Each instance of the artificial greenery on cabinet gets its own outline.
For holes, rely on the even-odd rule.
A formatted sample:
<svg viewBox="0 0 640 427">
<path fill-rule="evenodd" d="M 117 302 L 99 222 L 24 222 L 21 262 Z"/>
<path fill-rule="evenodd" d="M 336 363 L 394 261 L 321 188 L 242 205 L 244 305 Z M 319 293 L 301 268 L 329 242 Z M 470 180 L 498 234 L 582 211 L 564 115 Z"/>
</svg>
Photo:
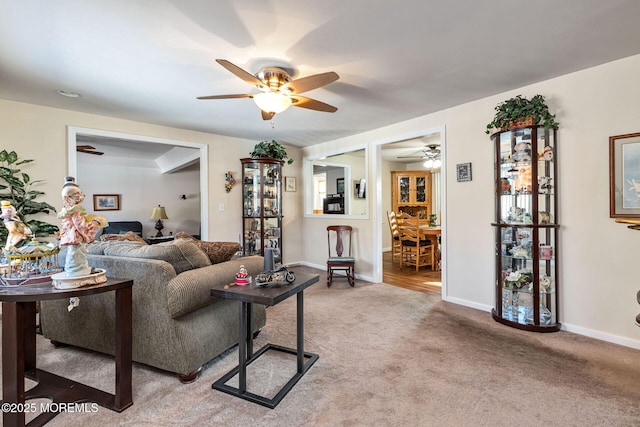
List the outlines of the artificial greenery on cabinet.
<svg viewBox="0 0 640 427">
<path fill-rule="evenodd" d="M 266 140 L 260 142 L 254 146 L 254 150 L 250 154 L 252 158 L 272 158 L 280 160 L 287 160 L 287 164 L 292 164 L 294 160 L 288 157 L 288 155 L 284 147 L 275 140 L 267 141 Z"/>
<path fill-rule="evenodd" d="M 555 120 L 555 114 L 551 114 L 545 102 L 544 96 L 538 94 L 529 99 L 520 95 L 514 97 L 502 102 L 495 107 L 496 113 L 493 120 L 486 126 L 486 133 L 490 134 L 492 129 L 503 130 L 521 126 L 540 125 L 547 129 L 556 127 L 560 124 Z M 529 122 L 525 121 L 529 118 Z"/>
</svg>

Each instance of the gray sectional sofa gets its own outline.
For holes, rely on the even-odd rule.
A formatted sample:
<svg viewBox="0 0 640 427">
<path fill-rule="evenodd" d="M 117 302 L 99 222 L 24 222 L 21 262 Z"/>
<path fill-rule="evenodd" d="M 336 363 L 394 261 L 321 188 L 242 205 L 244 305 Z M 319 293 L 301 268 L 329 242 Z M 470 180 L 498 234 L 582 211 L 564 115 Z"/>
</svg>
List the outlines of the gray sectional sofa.
<svg viewBox="0 0 640 427">
<path fill-rule="evenodd" d="M 232 283 L 241 264 L 246 267 L 250 275 L 254 276 L 263 270 L 263 258 L 259 256 L 244 257 L 211 265 L 207 257 L 195 244 L 183 239 L 150 246 L 131 242 L 97 242 L 90 245 L 89 265 L 93 267 L 106 269 L 108 277 L 133 278 L 133 361 L 176 373 L 182 382 L 189 382 L 198 378 L 202 365 L 238 343 L 238 309 L 237 302 L 209 296 L 212 285 Z M 40 308 L 40 319 L 43 335 L 56 344 L 67 344 L 114 355 L 115 327 L 114 302 L 113 292 L 80 298 L 80 305 L 69 312 L 67 308 L 69 302 L 65 300 L 43 301 Z M 257 332 L 264 326 L 266 319 L 265 306 L 254 305 L 253 331 Z"/>
</svg>

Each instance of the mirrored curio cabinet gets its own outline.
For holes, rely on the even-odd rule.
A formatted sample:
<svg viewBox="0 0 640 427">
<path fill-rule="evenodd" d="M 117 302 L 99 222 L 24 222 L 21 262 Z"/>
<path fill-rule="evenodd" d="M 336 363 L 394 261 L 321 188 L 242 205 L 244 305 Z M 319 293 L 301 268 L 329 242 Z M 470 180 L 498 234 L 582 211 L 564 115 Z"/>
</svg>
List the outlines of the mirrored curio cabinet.
<svg viewBox="0 0 640 427">
<path fill-rule="evenodd" d="M 556 129 L 546 129 L 541 126 L 528 126 L 497 132 L 491 136 L 495 149 L 495 223 L 491 223 L 495 230 L 496 259 L 495 264 L 495 307 L 492 312 L 494 319 L 501 323 L 521 329 L 540 332 L 551 332 L 560 330 L 558 315 L 558 230 Z"/>
<path fill-rule="evenodd" d="M 282 191 L 281 170 L 284 162 L 280 160 L 271 158 L 242 158 L 243 224 L 243 252 L 245 256 L 254 255 L 264 256 L 265 249 L 272 248 L 275 262 L 282 264 Z"/>
</svg>

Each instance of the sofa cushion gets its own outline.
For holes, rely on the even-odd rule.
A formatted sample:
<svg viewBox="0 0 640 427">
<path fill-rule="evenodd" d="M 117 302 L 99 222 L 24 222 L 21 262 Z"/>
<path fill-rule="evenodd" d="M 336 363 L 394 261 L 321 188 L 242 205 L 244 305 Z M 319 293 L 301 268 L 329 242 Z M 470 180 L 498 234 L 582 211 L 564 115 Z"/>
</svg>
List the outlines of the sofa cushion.
<svg viewBox="0 0 640 427">
<path fill-rule="evenodd" d="M 128 231 L 121 234 L 103 234 L 99 236 L 100 241 L 134 241 L 138 242 L 147 243 L 139 236 L 132 231 Z"/>
<path fill-rule="evenodd" d="M 108 245 L 104 250 L 104 254 L 110 256 L 116 256 L 133 258 L 156 259 L 165 261 L 172 265 L 176 273 L 179 274 L 184 271 L 204 267 L 212 264 L 206 254 L 194 243 L 184 239 L 177 239 L 173 241 L 152 245 Z"/>
<path fill-rule="evenodd" d="M 201 250 L 207 254 L 212 264 L 216 264 L 230 260 L 233 256 L 240 248 L 240 244 L 236 242 L 224 242 L 220 241 L 216 242 L 208 242 L 199 240 L 192 236 L 184 232 L 179 232 L 174 236 L 178 239 L 186 239 L 194 242 Z"/>
<path fill-rule="evenodd" d="M 117 245 L 131 245 L 137 247 L 147 244 L 134 241 L 124 241 L 95 241 L 87 245 L 87 253 L 91 255 L 105 255 L 104 251 L 106 247 Z M 68 245 L 60 246 L 60 251 L 58 255 L 59 266 L 64 266 L 68 249 Z"/>
<path fill-rule="evenodd" d="M 186 271 L 170 280 L 167 285 L 166 291 L 168 307 L 170 316 L 175 319 L 197 310 L 208 305 L 218 302 L 219 298 L 211 296 L 211 288 L 215 286 L 233 283 L 234 278 L 239 269 L 243 264 L 250 276 L 254 276 L 262 272 L 264 261 L 262 256 L 251 256 L 213 265 L 196 270 Z"/>
</svg>

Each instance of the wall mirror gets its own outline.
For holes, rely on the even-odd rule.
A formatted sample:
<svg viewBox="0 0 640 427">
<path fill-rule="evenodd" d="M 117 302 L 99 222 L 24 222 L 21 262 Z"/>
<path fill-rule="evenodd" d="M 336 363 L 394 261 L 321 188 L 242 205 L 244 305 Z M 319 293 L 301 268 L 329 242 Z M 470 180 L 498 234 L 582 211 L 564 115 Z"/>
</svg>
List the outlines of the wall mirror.
<svg viewBox="0 0 640 427">
<path fill-rule="evenodd" d="M 305 216 L 315 216 L 324 217 L 329 216 L 363 218 L 368 218 L 367 181 L 367 148 L 358 148 L 351 151 L 337 153 L 304 159 L 305 193 Z"/>
</svg>

